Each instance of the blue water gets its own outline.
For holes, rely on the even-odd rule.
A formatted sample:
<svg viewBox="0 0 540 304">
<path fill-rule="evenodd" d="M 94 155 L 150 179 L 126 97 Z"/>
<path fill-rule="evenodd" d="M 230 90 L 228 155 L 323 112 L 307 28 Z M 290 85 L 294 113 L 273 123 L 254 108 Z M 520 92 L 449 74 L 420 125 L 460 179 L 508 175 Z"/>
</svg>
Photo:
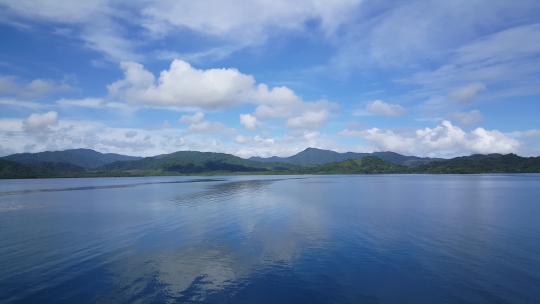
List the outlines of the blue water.
<svg viewBox="0 0 540 304">
<path fill-rule="evenodd" d="M 540 303 L 540 175 L 382 175 L 358 176 L 172 177 L 23 180 L 0 180 L 0 303 Z"/>
</svg>

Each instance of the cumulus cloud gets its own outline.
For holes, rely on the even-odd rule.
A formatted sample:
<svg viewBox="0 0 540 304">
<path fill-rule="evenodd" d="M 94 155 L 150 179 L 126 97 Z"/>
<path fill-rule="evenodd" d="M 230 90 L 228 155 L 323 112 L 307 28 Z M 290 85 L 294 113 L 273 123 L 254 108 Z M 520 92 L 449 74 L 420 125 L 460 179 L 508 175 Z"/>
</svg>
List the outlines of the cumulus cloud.
<svg viewBox="0 0 540 304">
<path fill-rule="evenodd" d="M 209 109 L 224 108 L 247 103 L 257 106 L 254 114 L 243 114 L 241 118 L 242 124 L 248 128 L 255 128 L 259 118 L 281 118 L 288 119 L 288 126 L 296 128 L 304 127 L 309 128 L 322 125 L 328 116 L 331 109 L 335 107 L 334 103 L 323 100 L 309 102 L 303 100 L 290 89 L 284 86 L 271 88 L 263 83 L 257 83 L 253 76 L 245 74 L 233 68 L 207 69 L 198 69 L 183 60 L 176 59 L 172 61 L 169 69 L 161 72 L 158 79 L 141 64 L 133 62 L 123 62 L 121 66 L 124 72 L 124 78 L 108 85 L 109 99 L 117 102 L 124 101 L 133 106 L 163 107 L 175 109 Z M 90 100 L 88 105 L 93 105 L 96 101 Z M 78 101 L 79 105 L 84 101 Z"/>
<path fill-rule="evenodd" d="M 469 142 L 471 151 L 484 154 L 489 153 L 506 153 L 517 152 L 519 148 L 519 142 L 515 139 L 511 138 L 503 133 L 496 130 L 487 130 L 483 128 L 475 128 L 471 133 Z"/>
<path fill-rule="evenodd" d="M 300 130 L 280 136 L 259 134 L 252 136 L 241 135 L 236 132 L 221 132 L 224 128 L 206 120 L 203 113 L 195 113 L 183 116 L 180 121 L 188 125 L 188 129 L 168 128 L 149 129 L 113 127 L 99 122 L 68 120 L 61 120 L 55 112 L 33 113 L 25 119 L 0 119 L 0 154 L 4 155 L 19 152 L 33 152 L 85 147 L 101 151 L 146 156 L 172 152 L 180 150 L 194 150 L 231 153 L 245 157 L 254 156 L 289 156 L 308 147 L 315 147 L 338 150 L 341 145 L 336 143 L 334 137 L 316 131 Z M 450 157 L 475 153 L 508 153 L 513 152 L 526 155 L 537 154 L 540 148 L 537 141 L 540 132 L 536 130 L 506 133 L 495 130 L 479 128 L 467 132 L 445 120 L 437 126 L 419 129 L 412 132 L 376 128 L 341 131 L 341 135 L 363 138 L 364 144 L 356 148 L 364 151 L 371 150 L 389 150 L 407 154 L 440 157 Z"/>
<path fill-rule="evenodd" d="M 234 140 L 237 146 L 229 150 L 233 153 L 242 157 L 259 156 L 265 157 L 276 156 L 291 156 L 303 150 L 307 147 L 318 147 L 324 149 L 328 149 L 337 150 L 337 146 L 333 139 L 326 135 L 315 131 L 301 131 L 296 133 L 273 137 L 258 134 L 253 136 L 237 135 Z"/>
<path fill-rule="evenodd" d="M 112 127 L 102 123 L 90 121 L 64 120 L 59 118 L 54 112 L 33 115 L 24 120 L 8 119 L 0 119 L 0 153 L 4 155 L 21 152 L 37 152 L 49 150 L 60 150 L 76 148 L 89 148 L 104 152 L 120 153 L 130 155 L 139 155 L 146 156 L 181 150 L 187 142 L 179 129 L 157 129 L 151 130 L 131 128 L 122 128 Z M 211 149 L 210 142 L 203 142 Z"/>
<path fill-rule="evenodd" d="M 153 74 L 144 68 L 141 64 L 133 62 L 123 62 L 121 66 L 124 72 L 124 78 L 109 85 L 108 89 L 110 97 L 117 100 L 123 100 L 133 104 L 140 105 L 186 108 L 197 108 L 210 109 L 226 107 L 246 102 L 257 103 L 273 103 L 286 104 L 300 99 L 289 89 L 285 87 L 268 88 L 265 84 L 257 84 L 253 76 L 242 73 L 236 69 L 232 68 L 208 69 L 204 70 L 195 68 L 183 60 L 174 59 L 168 70 L 162 71 L 157 79 Z"/>
<path fill-rule="evenodd" d="M 355 111 L 353 114 L 358 116 L 369 115 L 377 115 L 394 117 L 401 116 L 405 114 L 405 108 L 400 105 L 396 104 L 387 103 L 381 100 L 373 100 L 367 104 L 364 110 Z"/>
<path fill-rule="evenodd" d="M 140 64 L 133 62 L 123 62 L 121 66 L 124 72 L 124 79 L 115 82 L 108 86 L 110 97 L 127 101 L 131 103 L 160 106 L 181 107 L 212 108 L 224 107 L 240 103 L 254 97 L 255 87 L 255 81 L 252 76 L 243 74 L 235 69 L 216 69 L 200 70 L 192 67 L 189 63 L 176 59 L 171 64 L 169 70 L 162 71 L 158 79 Z"/>
<path fill-rule="evenodd" d="M 388 150 L 406 154 L 426 156 L 447 157 L 451 157 L 476 153 L 508 153 L 520 151 L 520 144 L 518 140 L 509 135 L 496 130 L 489 130 L 482 128 L 476 128 L 470 132 L 466 132 L 462 129 L 448 121 L 443 121 L 437 127 L 418 129 L 414 133 L 404 132 L 397 132 L 393 130 L 386 130 L 375 128 L 353 132 L 349 130 L 346 132 L 342 132 L 342 135 L 359 136 L 363 138 L 373 145 L 378 150 Z"/>
<path fill-rule="evenodd" d="M 321 127 L 329 117 L 331 112 L 337 107 L 337 104 L 325 100 L 321 100 L 307 103 L 294 95 L 289 98 L 284 98 L 281 102 L 278 100 L 269 100 L 268 103 L 257 106 L 254 115 L 261 118 L 282 118 L 286 119 L 286 125 L 291 128 L 298 129 L 311 129 Z"/>
<path fill-rule="evenodd" d="M 241 135 L 237 135 L 235 138 L 235 142 L 239 144 L 252 144 L 254 143 L 261 144 L 269 146 L 273 145 L 276 141 L 271 137 L 267 137 L 259 135 L 256 135 L 252 137 L 248 136 Z"/>
<path fill-rule="evenodd" d="M 103 123 L 90 121 L 72 120 L 54 118 L 54 114 L 41 113 L 26 119 L 14 119 L 0 118 L 0 155 L 4 155 L 22 152 L 38 152 L 48 150 L 59 150 L 77 148 L 88 148 L 100 151 L 132 155 L 151 156 L 183 150 L 189 150 L 230 153 L 244 157 L 257 156 L 288 156 L 298 152 L 309 146 L 334 149 L 338 146 L 330 138 L 315 131 L 300 131 L 294 134 L 287 134 L 275 137 L 268 135 L 259 134 L 252 136 L 243 135 L 230 131 L 222 132 L 224 126 L 219 126 L 220 130 L 206 131 L 204 125 L 213 123 L 206 121 L 204 115 L 194 113 L 186 116 L 180 121 L 190 124 L 187 130 L 171 127 L 154 129 L 113 127 Z M 29 132 L 28 124 L 42 128 L 47 128 L 48 132 Z"/>
<path fill-rule="evenodd" d="M 33 113 L 27 118 L 23 121 L 23 126 L 25 131 L 33 133 L 50 131 L 50 127 L 58 123 L 58 113 L 54 111 L 50 111 L 45 113 Z"/>
<path fill-rule="evenodd" d="M 297 116 L 292 117 L 287 120 L 287 126 L 292 128 L 303 129 L 308 129 L 319 128 L 326 120 L 328 116 L 328 112 L 325 110 L 314 110 L 310 111 L 307 111 Z"/>
<path fill-rule="evenodd" d="M 259 124 L 257 119 L 254 115 L 248 114 L 240 114 L 240 122 L 246 129 L 253 130 L 257 128 L 258 124 Z"/>
<path fill-rule="evenodd" d="M 197 112 L 191 115 L 182 115 L 179 120 L 181 122 L 188 125 L 188 132 L 193 133 L 199 133 L 210 132 L 217 133 L 231 130 L 221 123 L 208 121 L 205 118 L 205 114 L 201 112 Z"/>
</svg>

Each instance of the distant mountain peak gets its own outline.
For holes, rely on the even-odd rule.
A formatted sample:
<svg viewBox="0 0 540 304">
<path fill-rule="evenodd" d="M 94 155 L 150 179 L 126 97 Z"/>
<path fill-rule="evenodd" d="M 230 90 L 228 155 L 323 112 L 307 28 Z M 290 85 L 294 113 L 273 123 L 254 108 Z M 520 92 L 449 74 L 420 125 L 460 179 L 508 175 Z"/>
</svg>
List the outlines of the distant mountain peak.
<svg viewBox="0 0 540 304">
<path fill-rule="evenodd" d="M 307 148 L 302 151 L 302 152 L 311 151 L 330 151 L 332 150 L 328 150 L 312 147 L 307 147 Z"/>
</svg>

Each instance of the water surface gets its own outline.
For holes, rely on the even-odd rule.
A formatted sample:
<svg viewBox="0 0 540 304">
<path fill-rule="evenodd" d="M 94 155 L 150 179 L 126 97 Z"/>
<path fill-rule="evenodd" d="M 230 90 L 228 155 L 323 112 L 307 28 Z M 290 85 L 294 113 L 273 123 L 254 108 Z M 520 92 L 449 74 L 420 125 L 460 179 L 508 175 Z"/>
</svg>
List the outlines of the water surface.
<svg viewBox="0 0 540 304">
<path fill-rule="evenodd" d="M 17 180 L 0 181 L 0 303 L 540 303 L 540 174 L 516 175 L 400 175 L 310 176 L 172 177 Z"/>
</svg>

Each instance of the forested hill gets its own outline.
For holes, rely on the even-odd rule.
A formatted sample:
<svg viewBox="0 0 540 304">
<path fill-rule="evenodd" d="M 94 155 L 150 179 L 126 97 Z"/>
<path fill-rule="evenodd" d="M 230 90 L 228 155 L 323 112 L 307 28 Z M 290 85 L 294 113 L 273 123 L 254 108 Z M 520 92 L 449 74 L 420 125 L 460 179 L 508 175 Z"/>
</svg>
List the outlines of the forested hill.
<svg viewBox="0 0 540 304">
<path fill-rule="evenodd" d="M 341 160 L 341 154 L 331 154 L 339 160 L 330 162 L 329 154 L 321 150 L 316 149 L 309 151 L 310 159 L 307 164 L 287 163 L 271 157 L 272 161 L 257 161 L 256 158 L 246 159 L 223 153 L 183 151 L 151 157 L 139 158 L 120 155 L 103 154 L 95 151 L 87 155 L 98 155 L 99 160 L 90 162 L 87 158 L 68 157 L 64 159 L 51 157 L 49 152 L 18 154 L 0 158 L 0 178 L 35 178 L 58 177 L 127 176 L 170 175 L 205 175 L 228 174 L 372 174 L 395 173 L 403 174 L 412 173 L 445 174 L 498 173 L 540 173 L 540 157 L 523 157 L 513 154 L 501 154 L 475 155 L 445 159 L 416 158 L 422 161 L 413 166 L 405 158 L 411 161 L 411 157 L 389 152 L 382 152 L 386 159 L 375 153 L 364 155 L 360 157 Z M 73 155 L 73 150 L 68 150 L 66 155 Z M 111 163 L 111 159 L 122 159 Z M 99 161 L 107 163 L 98 166 Z M 59 152 L 50 152 L 57 156 Z M 322 155 L 318 161 L 316 155 Z"/>
<path fill-rule="evenodd" d="M 96 168 L 117 161 L 124 161 L 140 159 L 140 157 L 129 156 L 125 155 L 110 153 L 102 153 L 89 149 L 68 149 L 70 150 L 56 151 L 48 151 L 36 153 L 22 153 L 14 154 L 1 158 L 1 159 L 13 161 L 24 164 L 33 165 L 40 163 L 65 163 L 85 168 Z"/>
<path fill-rule="evenodd" d="M 471 156 L 459 157 L 441 161 L 433 162 L 419 166 L 414 171 L 421 173 L 456 173 L 460 174 L 475 173 L 540 173 L 540 157 L 521 157 L 515 154 L 490 154 L 486 155 L 476 154 Z"/>
<path fill-rule="evenodd" d="M 290 157 L 279 157 L 275 156 L 266 158 L 258 157 L 252 157 L 251 160 L 262 162 L 285 163 L 307 166 L 312 166 L 354 159 L 358 160 L 368 156 L 374 156 L 397 165 L 412 167 L 438 160 L 440 160 L 435 158 L 428 158 L 413 156 L 408 156 L 388 151 L 382 152 L 364 153 L 348 152 L 340 153 L 335 151 L 313 148 L 308 148 Z"/>
</svg>

